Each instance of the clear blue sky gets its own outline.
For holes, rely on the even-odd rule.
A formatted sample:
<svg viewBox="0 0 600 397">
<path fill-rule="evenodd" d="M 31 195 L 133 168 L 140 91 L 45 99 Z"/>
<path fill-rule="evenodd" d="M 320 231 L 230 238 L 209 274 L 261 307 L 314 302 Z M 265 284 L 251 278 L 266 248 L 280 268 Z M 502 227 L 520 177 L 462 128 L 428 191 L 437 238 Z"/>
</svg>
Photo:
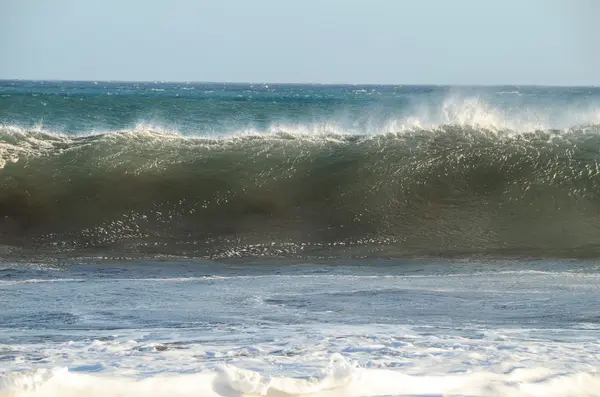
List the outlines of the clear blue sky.
<svg viewBox="0 0 600 397">
<path fill-rule="evenodd" d="M 0 78 L 53 79 L 281 82 L 432 84 L 512 84 L 600 85 L 600 0 L 211 0 L 0 0 Z"/>
</svg>

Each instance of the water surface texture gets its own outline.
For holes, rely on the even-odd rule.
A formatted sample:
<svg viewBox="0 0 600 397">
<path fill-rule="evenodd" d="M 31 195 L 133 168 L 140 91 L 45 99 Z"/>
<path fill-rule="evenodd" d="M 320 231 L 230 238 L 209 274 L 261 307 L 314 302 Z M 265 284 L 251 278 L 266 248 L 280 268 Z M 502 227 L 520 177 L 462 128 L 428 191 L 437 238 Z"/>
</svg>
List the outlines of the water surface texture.
<svg viewBox="0 0 600 397">
<path fill-rule="evenodd" d="M 600 88 L 282 85 L 238 84 L 0 81 L 0 396 L 165 396 L 278 397 L 303 396 L 486 396 L 531 397 L 600 396 L 600 265 Z"/>
</svg>

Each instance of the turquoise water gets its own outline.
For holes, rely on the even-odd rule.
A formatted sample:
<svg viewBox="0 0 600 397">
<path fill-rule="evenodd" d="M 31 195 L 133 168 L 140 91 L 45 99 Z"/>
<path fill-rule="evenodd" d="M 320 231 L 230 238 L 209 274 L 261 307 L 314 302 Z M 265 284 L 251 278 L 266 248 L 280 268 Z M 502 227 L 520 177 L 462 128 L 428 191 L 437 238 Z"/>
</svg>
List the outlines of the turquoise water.
<svg viewBox="0 0 600 397">
<path fill-rule="evenodd" d="M 597 106 L 600 100 L 600 87 L 577 87 L 569 88 L 504 86 L 499 87 L 315 85 L 196 83 L 55 82 L 49 81 L 0 81 L 0 122 L 4 125 L 17 125 L 25 128 L 38 126 L 50 131 L 61 132 L 69 135 L 126 130 L 132 130 L 141 125 L 149 125 L 179 132 L 185 135 L 220 135 L 248 130 L 267 131 L 281 124 L 300 129 L 313 123 L 322 124 L 360 134 L 383 132 L 390 122 L 418 118 L 423 125 L 459 122 L 468 124 L 478 118 L 490 125 L 495 122 L 497 127 L 520 127 L 526 130 L 527 124 L 550 128 L 562 128 L 595 120 Z"/>
</svg>

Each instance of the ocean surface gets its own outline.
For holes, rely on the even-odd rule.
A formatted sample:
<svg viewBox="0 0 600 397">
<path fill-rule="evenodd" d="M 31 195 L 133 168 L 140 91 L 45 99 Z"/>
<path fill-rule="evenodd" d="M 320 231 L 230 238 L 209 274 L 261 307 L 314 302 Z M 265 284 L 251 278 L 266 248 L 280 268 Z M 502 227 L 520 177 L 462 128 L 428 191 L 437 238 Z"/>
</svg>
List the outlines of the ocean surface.
<svg viewBox="0 0 600 397">
<path fill-rule="evenodd" d="M 124 82 L 0 81 L 0 396 L 113 397 L 137 396 L 306 397 L 460 396 L 553 397 L 600 396 L 600 87 L 480 87 Z"/>
</svg>

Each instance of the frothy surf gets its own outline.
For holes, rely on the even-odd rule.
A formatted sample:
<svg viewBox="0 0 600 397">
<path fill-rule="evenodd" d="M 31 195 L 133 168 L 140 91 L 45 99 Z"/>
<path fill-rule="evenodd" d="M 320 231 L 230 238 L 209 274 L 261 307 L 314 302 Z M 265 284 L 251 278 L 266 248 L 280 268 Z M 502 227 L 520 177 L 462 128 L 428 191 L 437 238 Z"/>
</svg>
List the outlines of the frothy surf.
<svg viewBox="0 0 600 397">
<path fill-rule="evenodd" d="M 209 397 L 265 396 L 269 397 L 296 396 L 329 397 L 410 396 L 448 396 L 452 395 L 526 397 L 600 396 L 600 377 L 594 373 L 561 373 L 540 369 L 518 369 L 506 374 L 482 372 L 441 376 L 417 376 L 405 375 L 398 371 L 358 368 L 339 355 L 332 359 L 331 364 L 318 374 L 307 379 L 264 376 L 257 372 L 224 365 L 218 371 L 184 375 L 160 375 L 140 380 L 130 378 L 93 375 L 69 372 L 68 369 L 38 370 L 27 373 L 13 373 L 0 376 L 0 395 L 15 397 L 71 397 L 88 396 L 115 397 L 119 396 L 178 397 L 198 396 Z"/>
</svg>

